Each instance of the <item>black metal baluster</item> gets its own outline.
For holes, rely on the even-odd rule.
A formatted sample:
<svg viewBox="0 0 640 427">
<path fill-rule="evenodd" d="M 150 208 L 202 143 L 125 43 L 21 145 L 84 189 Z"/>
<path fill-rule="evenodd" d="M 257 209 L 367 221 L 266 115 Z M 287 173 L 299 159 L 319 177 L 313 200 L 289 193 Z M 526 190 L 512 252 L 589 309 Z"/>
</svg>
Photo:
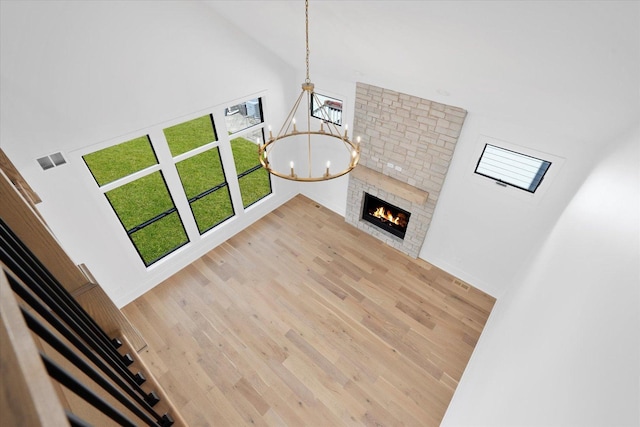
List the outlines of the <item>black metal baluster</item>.
<svg viewBox="0 0 640 427">
<path fill-rule="evenodd" d="M 136 427 L 136 425 L 115 408 L 105 401 L 91 390 L 77 380 L 53 361 L 46 355 L 40 352 L 41 357 L 49 375 L 67 388 L 110 418 L 125 427 Z"/>
<path fill-rule="evenodd" d="M 4 243 L 0 251 L 0 256 L 7 266 L 19 277 L 20 277 L 33 293 L 39 298 L 65 322 L 71 330 L 72 330 L 83 340 L 111 366 L 120 373 L 123 378 L 142 396 L 146 396 L 145 392 L 139 386 L 135 376 L 129 371 L 120 354 L 116 352 L 109 341 L 107 346 L 98 344 L 90 333 L 82 328 L 69 313 L 59 306 L 55 300 L 49 296 L 47 292 L 26 272 L 6 250 Z M 21 298 L 26 296 L 23 288 Z"/>
<path fill-rule="evenodd" d="M 161 416 L 154 411 L 144 400 L 136 396 L 136 401 L 141 407 L 137 406 L 123 394 L 112 384 L 73 351 L 52 333 L 30 313 L 21 307 L 22 313 L 29 328 L 48 343 L 54 349 L 77 367 L 96 383 L 120 402 L 124 406 L 141 419 L 148 423 L 148 425 L 155 425 L 155 421 L 139 408 L 142 407 L 149 411 L 157 421 L 161 421 Z M 126 384 L 119 383 L 119 387 L 126 386 Z"/>
<path fill-rule="evenodd" d="M 95 322 L 7 226 L 0 217 L 0 258 L 8 268 L 6 276 L 14 292 L 93 363 L 100 370 L 115 383 L 117 387 L 62 341 L 37 319 L 21 306 L 22 313 L 31 329 L 133 413 L 148 424 L 164 427 L 172 425 L 174 421 L 169 414 L 160 415 L 151 408 L 159 400 L 153 391 L 147 395 L 140 387 L 145 378 L 134 374 L 126 368 L 133 360 L 130 355 L 121 356 L 115 349 L 121 344 L 117 338 L 111 340 Z M 58 366 L 45 355 L 40 354 L 50 375 L 92 405 L 122 425 L 133 425 L 127 418 L 89 389 Z M 90 425 L 70 412 L 66 414 L 71 425 L 85 427 Z M 129 394 L 139 407 L 116 387 Z"/>
<path fill-rule="evenodd" d="M 135 380 L 131 380 L 128 369 L 109 361 L 109 354 L 104 355 L 100 348 L 96 349 L 92 346 L 90 347 L 86 344 L 82 342 L 80 338 L 87 342 L 81 333 L 77 336 L 63 323 L 55 316 L 37 299 L 26 289 L 10 274 L 7 275 L 9 284 L 13 291 L 44 318 L 65 336 L 65 337 L 96 364 L 100 363 L 111 367 L 119 376 L 123 380 L 128 384 L 128 388 L 138 397 L 143 396 L 148 399 L 148 396 Z M 100 359 L 95 355 L 100 355 Z"/>
<path fill-rule="evenodd" d="M 71 427 L 93 427 L 93 426 L 85 421 L 78 417 L 74 414 L 68 411 L 65 411 L 68 420 Z"/>
<path fill-rule="evenodd" d="M 3 238 L 20 261 L 25 272 L 30 272 L 32 277 L 36 278 L 39 283 L 44 284 L 51 292 L 52 298 L 69 313 L 75 313 L 79 323 L 83 326 L 83 330 L 88 330 L 93 332 L 98 341 L 102 341 L 106 348 L 112 349 L 115 354 L 119 354 L 115 350 L 117 346 L 74 299 L 49 271 L 41 263 L 0 218 Z"/>
</svg>

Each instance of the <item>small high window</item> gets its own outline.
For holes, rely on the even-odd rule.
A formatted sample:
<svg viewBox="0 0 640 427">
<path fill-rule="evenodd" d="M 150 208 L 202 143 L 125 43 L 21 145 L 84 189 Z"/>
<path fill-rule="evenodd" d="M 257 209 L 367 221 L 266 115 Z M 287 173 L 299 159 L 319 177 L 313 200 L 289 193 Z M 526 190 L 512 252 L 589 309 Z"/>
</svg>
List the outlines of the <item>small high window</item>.
<svg viewBox="0 0 640 427">
<path fill-rule="evenodd" d="M 342 126 L 342 114 L 343 102 L 340 100 L 316 93 L 313 93 L 311 105 L 311 115 L 314 117 L 324 121 L 333 123 L 339 126 Z"/>
<path fill-rule="evenodd" d="M 496 183 L 505 186 L 509 185 L 529 192 L 534 193 L 539 186 L 551 164 L 551 162 L 488 144 L 486 144 L 475 169 L 475 173 L 496 180 Z"/>
<path fill-rule="evenodd" d="M 226 108 L 225 111 L 225 122 L 227 130 L 231 135 L 253 126 L 263 123 L 262 103 L 261 98 L 257 98 Z"/>
</svg>

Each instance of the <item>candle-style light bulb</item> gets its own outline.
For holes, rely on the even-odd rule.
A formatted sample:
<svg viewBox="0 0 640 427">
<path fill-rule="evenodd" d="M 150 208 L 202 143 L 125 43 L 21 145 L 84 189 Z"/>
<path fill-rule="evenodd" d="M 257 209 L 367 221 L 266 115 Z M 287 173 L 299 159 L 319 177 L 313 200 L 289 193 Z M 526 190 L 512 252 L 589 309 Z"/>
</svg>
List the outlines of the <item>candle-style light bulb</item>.
<svg viewBox="0 0 640 427">
<path fill-rule="evenodd" d="M 325 177 L 328 177 L 330 174 L 330 166 L 331 162 L 329 161 L 327 161 L 326 164 L 326 168 Z"/>
<path fill-rule="evenodd" d="M 292 161 L 290 161 L 290 176 L 293 177 L 295 176 L 294 169 L 294 162 Z"/>
<path fill-rule="evenodd" d="M 270 141 L 272 138 L 273 140 L 272 129 L 271 125 L 268 125 L 269 137 Z"/>
<path fill-rule="evenodd" d="M 344 137 L 347 138 L 348 138 L 348 124 L 345 124 L 345 128 Z"/>
<path fill-rule="evenodd" d="M 292 118 L 293 130 L 293 132 L 297 132 L 296 124 L 296 120 L 295 118 L 296 117 Z"/>
</svg>

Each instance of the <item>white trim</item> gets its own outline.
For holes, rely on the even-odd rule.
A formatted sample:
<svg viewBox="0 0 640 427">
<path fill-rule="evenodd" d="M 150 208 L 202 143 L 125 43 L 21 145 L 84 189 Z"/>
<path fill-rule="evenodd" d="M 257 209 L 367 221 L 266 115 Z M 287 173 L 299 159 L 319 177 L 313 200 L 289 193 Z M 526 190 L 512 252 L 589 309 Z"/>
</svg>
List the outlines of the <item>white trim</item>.
<svg viewBox="0 0 640 427">
<path fill-rule="evenodd" d="M 473 156 L 471 157 L 468 169 L 468 173 L 472 176 L 472 180 L 474 184 L 481 185 L 491 189 L 498 194 L 505 195 L 518 198 L 529 203 L 536 204 L 541 200 L 548 190 L 564 164 L 565 159 L 553 154 L 540 151 L 481 134 L 478 138 Z M 492 145 L 510 150 L 543 160 L 552 162 L 544 178 L 535 192 L 531 193 L 525 190 L 509 185 L 505 187 L 496 184 L 496 180 L 475 173 L 476 167 L 486 144 Z"/>
<path fill-rule="evenodd" d="M 131 174 L 121 178 L 115 180 L 103 185 L 98 188 L 103 193 L 109 192 L 114 189 L 132 182 L 145 176 L 153 173 L 162 170 L 162 169 L 159 163 L 153 165 Z"/>
<path fill-rule="evenodd" d="M 148 273 L 153 273 L 151 277 L 156 276 L 158 271 L 163 271 L 177 259 L 189 258 L 194 249 L 201 253 L 202 240 L 208 240 L 204 246 L 210 247 L 210 241 L 218 241 L 221 236 L 229 235 L 228 230 L 234 229 L 230 226 L 248 214 L 243 206 L 230 140 L 256 130 L 264 128 L 266 121 L 265 101 L 266 91 L 237 99 L 234 104 L 226 103 L 220 104 L 114 138 L 84 147 L 69 153 L 69 159 L 77 160 L 78 168 L 85 170 L 80 175 L 89 192 L 101 201 L 97 205 L 107 219 L 106 225 L 113 230 L 124 230 L 117 214 L 104 195 L 106 192 L 158 171 L 163 175 L 167 190 L 177 210 L 188 237 L 189 242 L 149 266 L 145 266 L 135 247 L 125 232 L 120 231 L 112 233 L 121 249 L 140 260 L 139 266 Z M 215 148 L 219 149 L 222 165 L 234 210 L 234 216 L 201 235 L 187 199 L 176 167 L 176 163 Z M 141 137 L 148 136 L 158 163 L 99 187 L 82 156 Z M 203 145 L 173 158 L 164 134 L 164 129 L 208 115 L 213 118 L 217 140 Z M 261 97 L 263 122 L 237 132 L 230 136 L 227 133 L 223 110 L 229 105 L 234 105 Z M 273 197 L 276 191 L 276 186 L 272 179 L 271 192 L 260 205 L 268 205 L 277 201 L 277 197 Z M 250 209 L 250 217 L 264 214 L 255 209 Z"/>
</svg>

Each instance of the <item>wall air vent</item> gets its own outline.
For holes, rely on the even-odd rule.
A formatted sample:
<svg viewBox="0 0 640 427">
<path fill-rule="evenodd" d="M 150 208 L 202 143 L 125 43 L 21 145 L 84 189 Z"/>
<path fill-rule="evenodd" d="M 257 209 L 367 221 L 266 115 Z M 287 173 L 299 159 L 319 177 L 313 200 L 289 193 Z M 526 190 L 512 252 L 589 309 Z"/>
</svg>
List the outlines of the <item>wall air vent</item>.
<svg viewBox="0 0 640 427">
<path fill-rule="evenodd" d="M 470 288 L 470 285 L 467 284 L 458 279 L 453 279 L 453 284 L 462 289 L 463 290 L 468 292 Z"/>
<path fill-rule="evenodd" d="M 47 170 L 52 168 L 56 166 L 60 166 L 66 164 L 66 160 L 60 151 L 47 156 L 42 157 L 37 159 L 38 164 L 40 165 L 43 170 Z"/>
</svg>

